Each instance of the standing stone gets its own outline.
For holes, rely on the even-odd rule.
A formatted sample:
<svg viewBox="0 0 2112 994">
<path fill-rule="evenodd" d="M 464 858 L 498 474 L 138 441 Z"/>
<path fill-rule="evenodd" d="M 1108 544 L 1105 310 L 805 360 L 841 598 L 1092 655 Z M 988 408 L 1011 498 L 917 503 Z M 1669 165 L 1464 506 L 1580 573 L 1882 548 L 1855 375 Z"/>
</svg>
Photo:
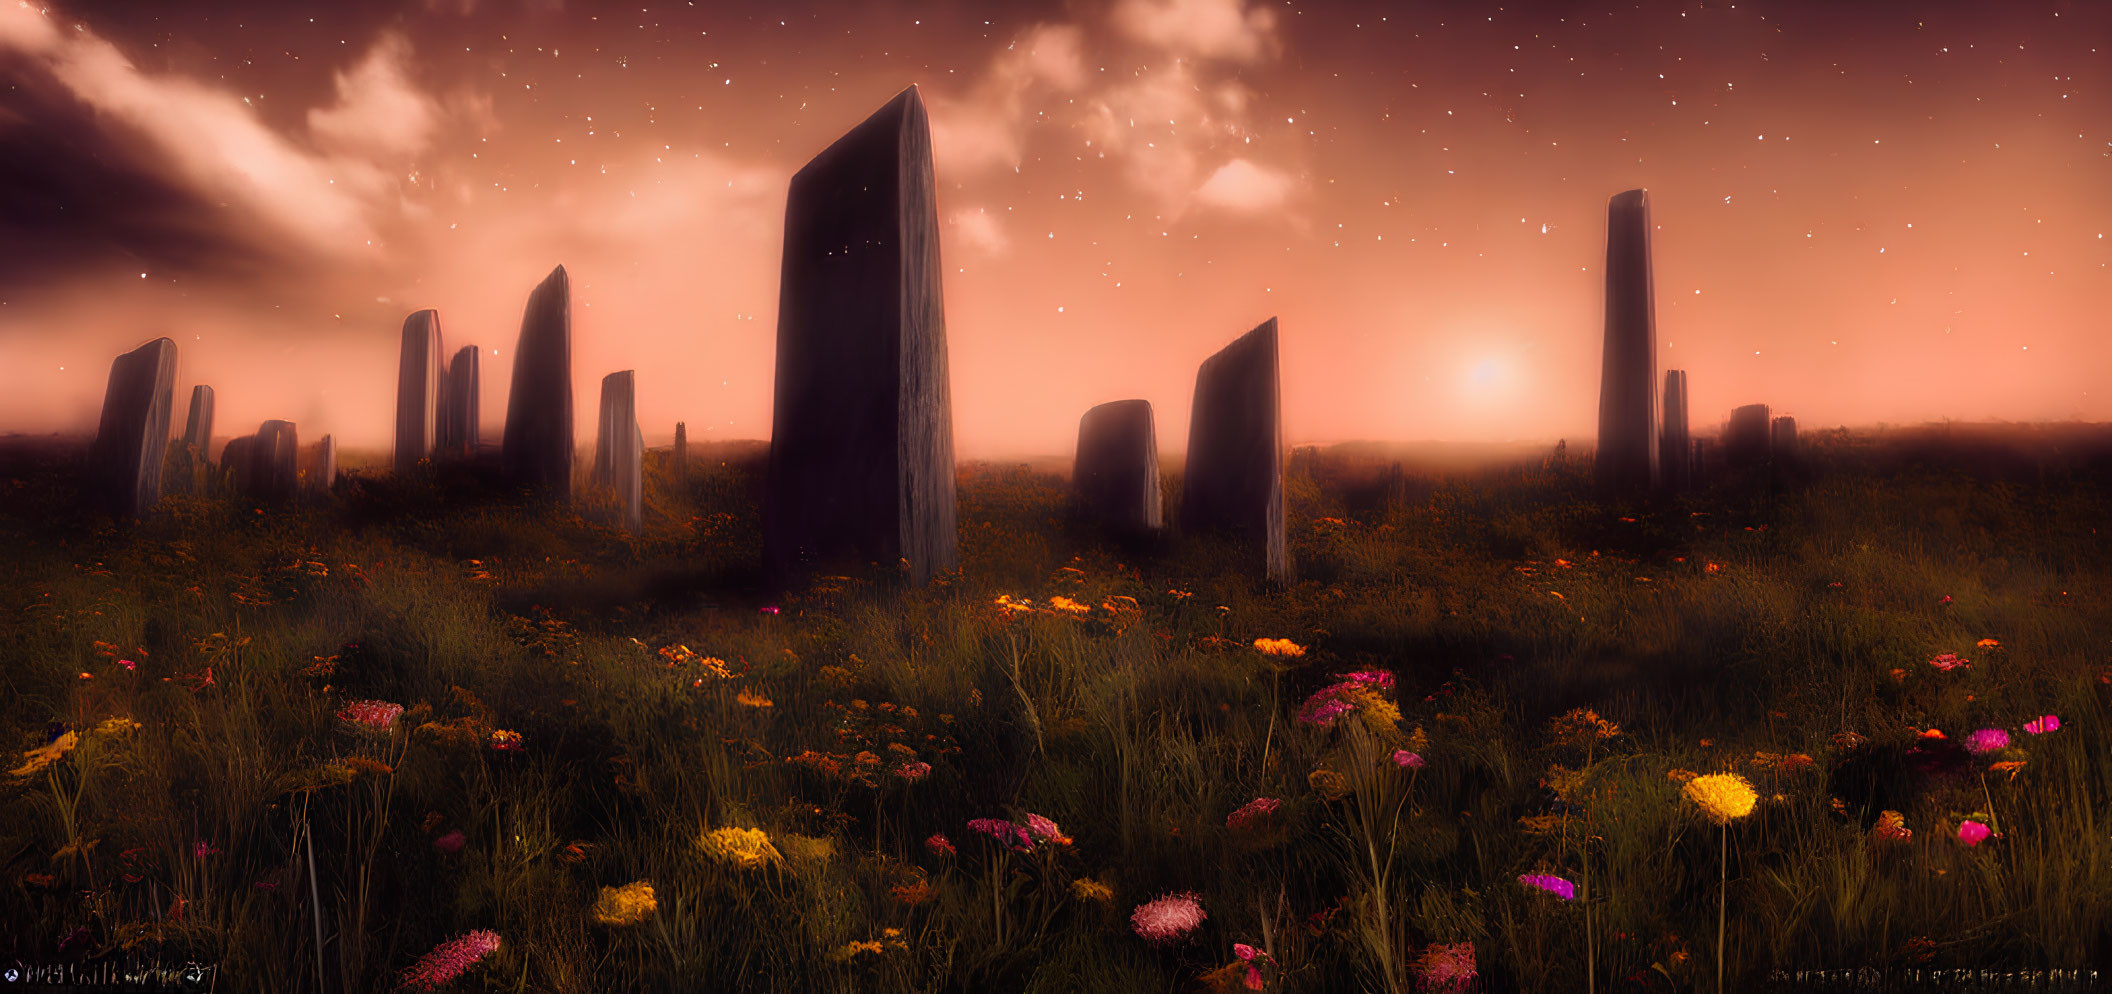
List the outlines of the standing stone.
<svg viewBox="0 0 2112 994">
<path fill-rule="evenodd" d="M 635 416 L 635 371 L 625 370 L 605 376 L 601 383 L 600 412 L 596 441 L 593 481 L 596 489 L 613 491 L 626 528 L 635 533 L 642 528 L 642 435 Z"/>
<path fill-rule="evenodd" d="M 231 438 L 222 451 L 219 465 L 226 478 L 230 491 L 245 500 L 253 495 L 256 439 L 253 434 Z"/>
<path fill-rule="evenodd" d="M 1763 464 L 1769 461 L 1772 455 L 1772 430 L 1769 406 L 1764 404 L 1753 404 L 1739 407 L 1733 410 L 1722 436 L 1721 451 L 1726 464 L 1733 467 Z"/>
<path fill-rule="evenodd" d="M 790 181 L 783 248 L 772 437 L 766 474 L 764 561 L 769 583 L 787 587 L 825 563 L 852 561 L 905 564 L 909 578 L 920 583 L 956 565 L 957 529 L 952 419 L 929 121 L 919 92 L 912 85 L 805 165 Z"/>
<path fill-rule="evenodd" d="M 1774 457 L 1778 459 L 1794 459 L 1797 454 L 1798 443 L 1796 422 L 1792 416 L 1779 416 L 1772 419 L 1771 443 Z"/>
<path fill-rule="evenodd" d="M 467 345 L 460 349 L 446 365 L 441 381 L 439 418 L 436 434 L 436 446 L 441 453 L 450 456 L 474 455 L 480 443 L 480 361 L 477 345 Z"/>
<path fill-rule="evenodd" d="M 411 314 L 403 324 L 397 400 L 394 465 L 398 472 L 409 472 L 434 454 L 437 432 L 443 356 L 440 325 L 436 310 L 426 309 Z"/>
<path fill-rule="evenodd" d="M 1162 492 L 1153 411 L 1148 400 L 1136 399 L 1104 403 L 1089 410 L 1081 419 L 1073 472 L 1073 487 L 1081 506 L 1088 516 L 1117 534 L 1138 535 L 1158 530 L 1162 524 Z"/>
<path fill-rule="evenodd" d="M 96 438 L 90 453 L 99 501 L 114 514 L 136 517 L 152 509 L 160 499 L 164 464 L 169 443 L 176 358 L 176 343 L 164 336 L 116 358 L 112 365 Z"/>
<path fill-rule="evenodd" d="M 1181 527 L 1188 533 L 1227 532 L 1260 549 L 1265 575 L 1271 582 L 1287 580 L 1277 323 L 1273 317 L 1206 360 L 1198 370 L 1193 402 L 1183 484 Z"/>
<path fill-rule="evenodd" d="M 190 400 L 185 431 L 183 439 L 200 460 L 204 460 L 209 448 L 213 428 L 215 398 L 213 388 L 208 385 L 200 384 L 195 386 Z"/>
<path fill-rule="evenodd" d="M 260 501 L 271 503 L 287 503 L 298 493 L 298 442 L 294 423 L 281 420 L 270 420 L 262 423 L 249 454 L 252 465 L 250 495 Z"/>
<path fill-rule="evenodd" d="M 1657 485 L 1660 474 L 1653 288 L 1647 191 L 1637 189 L 1618 194 L 1610 201 L 1606 245 L 1605 333 L 1595 474 L 1602 491 L 1624 494 L 1646 493 Z"/>
<path fill-rule="evenodd" d="M 325 435 L 315 448 L 310 465 L 305 477 L 306 488 L 312 492 L 327 493 L 333 488 L 337 475 L 337 450 L 333 435 Z"/>
<path fill-rule="evenodd" d="M 687 446 L 686 423 L 676 422 L 672 455 L 672 476 L 678 480 L 687 479 Z"/>
<path fill-rule="evenodd" d="M 574 453 L 569 281 L 561 264 L 531 293 L 526 306 L 516 350 L 502 448 L 502 463 L 507 473 L 517 484 L 537 489 L 562 500 L 570 497 Z"/>
<path fill-rule="evenodd" d="M 1659 459 L 1661 482 L 1666 489 L 1676 493 L 1692 488 L 1694 477 L 1691 456 L 1691 440 L 1688 416 L 1687 373 L 1683 370 L 1667 370 L 1664 377 Z"/>
<path fill-rule="evenodd" d="M 1712 474 L 1717 468 L 1713 464 L 1720 456 L 1720 451 L 1710 438 L 1693 437 L 1688 456 L 1689 470 L 1693 486 L 1698 488 L 1708 483 Z"/>
</svg>

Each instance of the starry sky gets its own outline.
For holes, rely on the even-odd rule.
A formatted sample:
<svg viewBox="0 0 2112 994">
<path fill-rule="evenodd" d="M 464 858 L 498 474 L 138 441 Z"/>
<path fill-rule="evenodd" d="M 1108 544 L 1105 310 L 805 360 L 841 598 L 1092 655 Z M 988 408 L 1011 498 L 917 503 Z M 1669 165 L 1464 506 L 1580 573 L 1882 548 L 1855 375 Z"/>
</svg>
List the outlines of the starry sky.
<svg viewBox="0 0 2112 994">
<path fill-rule="evenodd" d="M 1270 315 L 1280 318 L 1286 440 L 1588 441 L 1596 425 L 1607 198 L 1640 186 L 1652 197 L 1660 367 L 1689 370 L 1694 425 L 1705 433 L 1739 403 L 1766 402 L 1810 427 L 1940 419 L 2112 420 L 2112 4 L 2084 0 L 1894 3 L 1355 3 L 1206 0 L 680 2 L 552 0 L 0 2 L 0 431 L 92 431 L 112 355 L 162 334 L 179 342 L 178 407 L 196 381 L 217 387 L 221 436 L 279 417 L 350 446 L 387 448 L 402 318 L 436 306 L 447 348 L 482 348 L 486 436 L 500 425 L 525 295 L 557 263 L 573 278 L 578 438 L 588 440 L 600 376 L 635 367 L 647 443 L 666 444 L 678 419 L 699 439 L 768 437 L 784 191 L 794 169 L 909 83 L 920 86 L 933 120 L 957 448 L 965 458 L 1069 453 L 1084 409 L 1113 398 L 1151 399 L 1165 452 L 1183 449 L 1196 364 Z"/>
</svg>

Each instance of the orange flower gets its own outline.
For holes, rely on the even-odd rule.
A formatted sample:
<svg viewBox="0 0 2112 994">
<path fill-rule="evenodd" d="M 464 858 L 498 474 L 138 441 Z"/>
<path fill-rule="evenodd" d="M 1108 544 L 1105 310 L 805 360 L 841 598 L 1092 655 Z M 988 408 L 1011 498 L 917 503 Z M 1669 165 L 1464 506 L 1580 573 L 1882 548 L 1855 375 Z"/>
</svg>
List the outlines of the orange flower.
<svg viewBox="0 0 2112 994">
<path fill-rule="evenodd" d="M 1999 640 L 1992 638 L 1982 638 L 1975 645 L 1980 648 L 1998 648 L 2000 644 Z"/>
<path fill-rule="evenodd" d="M 1306 652 L 1305 648 L 1288 639 L 1257 638 L 1253 644 L 1256 649 L 1266 655 L 1276 656 L 1297 657 L 1303 656 Z"/>
</svg>

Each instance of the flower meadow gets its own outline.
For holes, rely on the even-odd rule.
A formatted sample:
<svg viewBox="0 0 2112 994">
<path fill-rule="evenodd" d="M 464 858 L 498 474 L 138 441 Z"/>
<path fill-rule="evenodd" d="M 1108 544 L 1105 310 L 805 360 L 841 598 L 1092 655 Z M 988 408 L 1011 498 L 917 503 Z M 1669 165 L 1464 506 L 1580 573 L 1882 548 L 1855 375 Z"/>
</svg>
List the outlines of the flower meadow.
<svg viewBox="0 0 2112 994">
<path fill-rule="evenodd" d="M 1663 991 L 1756 989 L 1773 968 L 2080 968 L 2112 958 L 2110 563 L 2085 553 L 2112 522 L 2102 466 L 2022 474 L 1814 430 L 1801 480 L 1737 481 L 1680 500 L 1610 507 L 1594 496 L 1588 464 L 1538 461 L 1475 473 L 1416 474 L 1328 452 L 1297 462 L 1285 485 L 1294 583 L 1265 587 L 1220 540 L 1108 542 L 1070 509 L 1061 480 L 1030 467 L 966 464 L 960 475 L 960 569 L 910 589 L 885 565 L 831 567 L 794 591 L 762 587 L 757 453 L 728 445 L 678 478 L 651 452 L 644 533 L 613 530 L 597 509 L 538 506 L 472 463 L 394 477 L 358 464 L 330 497 L 268 510 L 213 496 L 171 496 L 159 516 L 126 526 L 82 514 L 65 453 L 0 458 L 0 637 L 10 693 L 1 696 L 0 956 L 34 962 L 137 954 L 214 961 L 224 990 L 645 991 Z"/>
</svg>

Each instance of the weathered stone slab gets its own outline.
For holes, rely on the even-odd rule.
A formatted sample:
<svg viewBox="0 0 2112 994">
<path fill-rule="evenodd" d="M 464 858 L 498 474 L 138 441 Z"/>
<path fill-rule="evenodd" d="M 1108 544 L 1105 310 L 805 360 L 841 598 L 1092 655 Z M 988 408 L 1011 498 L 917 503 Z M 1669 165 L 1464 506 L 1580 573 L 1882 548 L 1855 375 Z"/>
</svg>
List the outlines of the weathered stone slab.
<svg viewBox="0 0 2112 994">
<path fill-rule="evenodd" d="M 596 490 L 613 493 L 626 528 L 635 533 L 642 528 L 642 434 L 636 420 L 635 371 L 627 370 L 607 375 L 601 382 L 600 407 L 592 478 Z"/>
<path fill-rule="evenodd" d="M 208 385 L 200 384 L 194 386 L 190 401 L 183 441 L 197 454 L 199 459 L 204 459 L 210 446 L 214 418 L 215 398 L 213 388 Z"/>
<path fill-rule="evenodd" d="M 1774 457 L 1778 459 L 1794 459 L 1798 451 L 1797 425 L 1793 416 L 1778 416 L 1772 419 L 1771 443 Z"/>
<path fill-rule="evenodd" d="M 1643 494 L 1657 486 L 1660 472 L 1653 289 L 1648 198 L 1646 191 L 1637 188 L 1614 196 L 1609 206 L 1606 246 L 1606 305 L 1598 443 L 1595 459 L 1595 476 L 1603 492 L 1623 494 Z"/>
<path fill-rule="evenodd" d="M 251 463 L 250 496 L 259 501 L 270 503 L 288 503 L 298 494 L 298 443 L 295 424 L 281 420 L 269 420 L 262 423 L 249 454 Z"/>
<path fill-rule="evenodd" d="M 574 445 L 569 281 L 561 264 L 531 293 L 525 309 L 519 341 L 516 349 L 501 456 L 504 470 L 516 483 L 564 500 L 570 496 Z"/>
<path fill-rule="evenodd" d="M 1727 465 L 1734 466 L 1747 466 L 1769 462 L 1772 455 L 1772 428 L 1769 406 L 1764 404 L 1753 404 L 1739 407 L 1733 410 L 1727 423 L 1721 441 L 1722 455 Z"/>
<path fill-rule="evenodd" d="M 169 441 L 177 347 L 170 338 L 159 338 L 113 360 L 95 442 L 91 448 L 91 463 L 97 500 L 114 515 L 139 516 L 159 502 Z"/>
<path fill-rule="evenodd" d="M 306 489 L 312 492 L 327 493 L 332 489 L 337 478 L 337 448 L 333 435 L 324 435 L 315 448 L 303 477 Z"/>
<path fill-rule="evenodd" d="M 685 422 L 676 422 L 672 455 L 672 476 L 678 480 L 686 479 L 688 466 L 688 443 Z"/>
<path fill-rule="evenodd" d="M 1273 317 L 1206 360 L 1199 369 L 1194 394 L 1182 491 L 1181 528 L 1189 534 L 1219 532 L 1232 534 L 1259 552 L 1265 576 L 1274 582 L 1289 578 L 1285 546 L 1278 328 Z"/>
<path fill-rule="evenodd" d="M 1081 419 L 1072 479 L 1074 492 L 1085 515 L 1117 534 L 1135 535 L 1157 531 L 1162 525 L 1163 503 L 1153 411 L 1148 399 L 1112 401 L 1091 408 Z"/>
<path fill-rule="evenodd" d="M 467 345 L 460 349 L 446 364 L 441 381 L 439 418 L 436 433 L 436 446 L 439 452 L 450 457 L 473 455 L 480 444 L 480 360 L 477 345 Z"/>
<path fill-rule="evenodd" d="M 1664 377 L 1660 434 L 1660 481 L 1664 488 L 1673 492 L 1682 492 L 1691 488 L 1694 482 L 1688 412 L 1687 372 L 1683 370 L 1667 370 Z"/>
<path fill-rule="evenodd" d="M 781 281 L 773 424 L 763 521 L 765 571 L 772 585 L 791 585 L 822 564 L 863 561 L 905 567 L 916 583 L 955 567 L 957 535 L 952 420 L 929 122 L 920 95 L 912 86 L 811 160 L 793 177 L 788 195 Z"/>
<path fill-rule="evenodd" d="M 252 434 L 231 438 L 222 451 L 219 465 L 229 487 L 234 494 L 247 498 L 253 493 L 254 486 L 256 437 Z"/>
<path fill-rule="evenodd" d="M 397 397 L 394 464 L 397 472 L 409 472 L 434 454 L 438 428 L 443 356 L 441 332 L 437 311 L 427 308 L 411 314 L 403 324 Z"/>
</svg>

